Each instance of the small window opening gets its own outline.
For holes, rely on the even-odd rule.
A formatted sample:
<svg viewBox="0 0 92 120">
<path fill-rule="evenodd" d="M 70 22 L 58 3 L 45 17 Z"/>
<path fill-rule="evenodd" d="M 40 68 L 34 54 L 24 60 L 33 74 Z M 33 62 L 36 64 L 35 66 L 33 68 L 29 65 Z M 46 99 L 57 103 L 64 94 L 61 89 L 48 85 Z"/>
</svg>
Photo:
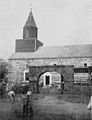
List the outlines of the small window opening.
<svg viewBox="0 0 92 120">
<path fill-rule="evenodd" d="M 87 67 L 87 63 L 84 63 L 84 67 Z"/>
<path fill-rule="evenodd" d="M 49 85 L 50 83 L 50 76 L 46 76 L 46 85 Z"/>
<path fill-rule="evenodd" d="M 29 73 L 25 73 L 25 80 L 28 81 L 29 81 Z"/>
</svg>

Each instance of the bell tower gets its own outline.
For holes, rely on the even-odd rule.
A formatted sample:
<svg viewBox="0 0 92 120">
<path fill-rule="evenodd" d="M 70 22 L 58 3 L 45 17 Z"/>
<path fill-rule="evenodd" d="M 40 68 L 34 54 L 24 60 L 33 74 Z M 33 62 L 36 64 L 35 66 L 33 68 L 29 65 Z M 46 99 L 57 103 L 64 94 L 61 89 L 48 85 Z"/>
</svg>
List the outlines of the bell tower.
<svg viewBox="0 0 92 120">
<path fill-rule="evenodd" d="M 17 39 L 16 42 L 16 47 L 15 51 L 18 52 L 34 52 L 41 46 L 43 46 L 43 43 L 38 40 L 38 29 L 33 16 L 32 10 L 30 10 L 30 12 L 26 22 L 23 28 L 23 39 Z"/>
<path fill-rule="evenodd" d="M 38 29 L 35 22 L 32 12 L 32 10 L 31 10 L 28 17 L 26 22 L 23 28 L 23 39 L 25 39 L 36 38 L 37 40 L 37 35 Z"/>
</svg>

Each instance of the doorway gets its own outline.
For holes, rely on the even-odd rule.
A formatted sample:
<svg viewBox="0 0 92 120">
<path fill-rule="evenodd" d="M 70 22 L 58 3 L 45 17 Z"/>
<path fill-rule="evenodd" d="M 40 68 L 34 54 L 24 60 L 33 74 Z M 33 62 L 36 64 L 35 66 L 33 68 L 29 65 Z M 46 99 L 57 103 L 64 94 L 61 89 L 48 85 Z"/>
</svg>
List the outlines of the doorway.
<svg viewBox="0 0 92 120">
<path fill-rule="evenodd" d="M 50 76 L 45 76 L 45 83 L 46 85 L 50 85 Z"/>
<path fill-rule="evenodd" d="M 33 86 L 32 84 L 34 83 L 36 87 L 35 90 L 36 88 L 35 92 L 38 93 L 45 93 L 46 90 L 49 90 L 49 93 L 61 93 L 61 90 L 66 92 L 70 90 L 72 94 L 72 92 L 74 87 L 74 66 L 70 65 L 67 65 L 63 66 L 65 65 L 60 66 L 56 65 L 57 66 L 29 66 L 29 79 L 30 83 L 29 83 L 32 88 Z M 59 74 L 56 74 L 57 73 Z"/>
</svg>

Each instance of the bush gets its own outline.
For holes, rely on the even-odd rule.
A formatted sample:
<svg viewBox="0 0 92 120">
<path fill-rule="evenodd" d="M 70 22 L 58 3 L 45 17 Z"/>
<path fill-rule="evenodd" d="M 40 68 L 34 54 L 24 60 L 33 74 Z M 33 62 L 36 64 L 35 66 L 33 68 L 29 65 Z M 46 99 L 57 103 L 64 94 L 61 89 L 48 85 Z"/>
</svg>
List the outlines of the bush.
<svg viewBox="0 0 92 120">
<path fill-rule="evenodd" d="M 22 85 L 21 82 L 19 85 L 18 83 L 14 85 L 11 90 L 12 90 L 16 93 L 14 94 L 24 94 L 28 91 L 29 85 L 24 85 L 26 84 Z"/>
<path fill-rule="evenodd" d="M 83 85 L 74 85 L 74 93 L 78 95 L 82 95 L 81 94 L 87 97 L 90 96 L 91 96 L 91 86 Z"/>
<path fill-rule="evenodd" d="M 6 92 L 6 86 L 4 84 L 0 83 L 0 96 L 3 97 L 5 96 Z"/>
</svg>

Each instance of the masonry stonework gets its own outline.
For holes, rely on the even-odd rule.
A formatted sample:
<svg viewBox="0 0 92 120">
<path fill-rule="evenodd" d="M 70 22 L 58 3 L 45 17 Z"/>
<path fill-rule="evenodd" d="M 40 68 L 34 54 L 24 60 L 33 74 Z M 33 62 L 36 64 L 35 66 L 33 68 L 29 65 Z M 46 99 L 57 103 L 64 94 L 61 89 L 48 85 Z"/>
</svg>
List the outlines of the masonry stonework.
<svg viewBox="0 0 92 120">
<path fill-rule="evenodd" d="M 27 68 L 27 66 L 47 66 L 56 64 L 57 65 L 74 65 L 74 68 L 81 67 L 79 68 L 84 67 L 84 63 L 87 63 L 88 66 L 91 66 L 92 64 L 92 58 L 88 58 L 84 57 L 86 58 L 50 58 L 46 59 L 48 58 L 44 59 L 45 58 L 37 59 L 15 59 L 9 60 L 9 61 L 11 65 L 11 67 L 9 69 L 9 80 L 16 81 L 23 81 L 24 77 L 23 79 L 24 74 L 24 70 L 28 69 Z"/>
<path fill-rule="evenodd" d="M 55 65 L 53 66 L 30 66 L 29 69 L 29 77 L 30 87 L 33 92 L 38 92 L 39 90 L 39 85 L 37 85 L 39 82 L 39 78 L 43 73 L 48 72 L 53 72 L 54 71 L 58 73 L 63 77 L 63 81 L 62 80 L 61 78 L 61 85 L 62 86 L 63 83 L 62 82 L 64 82 L 64 90 L 69 92 L 73 92 L 74 84 L 74 66 L 72 65 L 64 65 L 66 66 L 63 65 L 59 66 L 61 65 L 57 66 L 59 65 Z M 63 88 L 61 86 L 61 92 L 62 92 Z"/>
</svg>

